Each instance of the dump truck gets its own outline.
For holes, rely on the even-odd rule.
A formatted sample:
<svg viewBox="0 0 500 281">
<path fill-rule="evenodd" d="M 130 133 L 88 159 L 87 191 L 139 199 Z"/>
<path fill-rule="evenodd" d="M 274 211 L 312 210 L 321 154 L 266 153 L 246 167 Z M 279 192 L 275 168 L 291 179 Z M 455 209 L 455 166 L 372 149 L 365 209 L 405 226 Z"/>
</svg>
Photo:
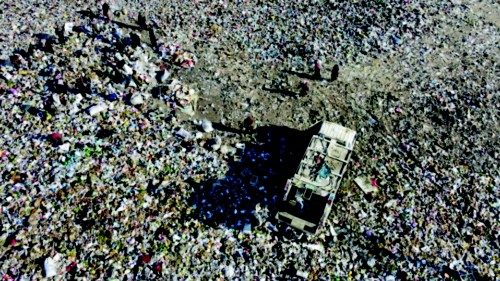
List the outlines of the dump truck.
<svg viewBox="0 0 500 281">
<path fill-rule="evenodd" d="M 312 136 L 294 175 L 287 180 L 285 188 L 286 192 L 276 214 L 276 219 L 310 234 L 315 234 L 320 227 L 324 224 L 330 213 L 335 196 L 347 167 L 355 144 L 356 131 L 332 122 L 324 121 L 313 125 L 310 130 Z"/>
</svg>

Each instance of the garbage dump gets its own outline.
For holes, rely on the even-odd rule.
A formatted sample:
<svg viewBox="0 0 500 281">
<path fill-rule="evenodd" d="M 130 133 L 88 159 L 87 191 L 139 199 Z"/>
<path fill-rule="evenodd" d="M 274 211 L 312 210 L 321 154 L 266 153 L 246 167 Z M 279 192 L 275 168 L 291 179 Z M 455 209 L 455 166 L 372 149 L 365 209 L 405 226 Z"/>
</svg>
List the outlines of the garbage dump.
<svg viewBox="0 0 500 281">
<path fill-rule="evenodd" d="M 29 1 L 0 1 L 0 273 L 2 280 L 334 280 L 498 280 L 500 187 L 498 120 L 498 5 L 495 1 L 393 0 L 369 1 L 157 1 Z M 324 224 L 310 235 L 276 219 L 288 179 L 293 177 L 308 145 L 307 128 L 325 119 L 356 131 L 356 144 Z M 333 174 L 327 165 L 316 165 L 312 171 L 320 182 Z M 306 203 L 297 198 L 295 207 Z"/>
</svg>

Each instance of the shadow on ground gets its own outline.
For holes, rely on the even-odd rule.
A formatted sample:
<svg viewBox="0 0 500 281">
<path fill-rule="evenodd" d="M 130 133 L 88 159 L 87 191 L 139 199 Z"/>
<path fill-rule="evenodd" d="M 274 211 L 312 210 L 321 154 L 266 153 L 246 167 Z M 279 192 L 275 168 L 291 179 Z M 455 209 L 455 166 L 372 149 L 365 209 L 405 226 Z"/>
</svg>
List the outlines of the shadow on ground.
<svg viewBox="0 0 500 281">
<path fill-rule="evenodd" d="M 304 72 L 299 72 L 291 70 L 284 70 L 283 73 L 296 76 L 302 79 L 306 79 L 315 81 L 319 81 L 328 80 L 324 78 L 320 76 L 320 77 L 313 75 L 315 74 L 311 74 Z"/>
<path fill-rule="evenodd" d="M 310 132 L 297 130 L 281 126 L 268 126 L 257 128 L 255 132 L 249 133 L 229 128 L 219 124 L 214 124 L 215 130 L 222 130 L 242 134 L 249 134 L 253 140 L 244 143 L 245 149 L 240 151 L 235 160 L 231 161 L 229 170 L 222 179 L 213 179 L 199 183 L 191 182 L 194 190 L 189 203 L 195 207 L 194 217 L 213 227 L 225 227 L 240 230 L 249 225 L 253 228 L 263 224 L 259 221 L 254 213 L 257 205 L 268 208 L 270 218 L 274 216 L 278 204 L 285 192 L 284 187 L 287 179 L 293 175 L 310 138 Z"/>
<path fill-rule="evenodd" d="M 297 98 L 300 94 L 301 93 L 297 93 L 290 90 L 277 88 L 273 88 L 263 87 L 262 89 L 265 91 L 272 93 L 279 94 L 285 97 Z"/>
</svg>

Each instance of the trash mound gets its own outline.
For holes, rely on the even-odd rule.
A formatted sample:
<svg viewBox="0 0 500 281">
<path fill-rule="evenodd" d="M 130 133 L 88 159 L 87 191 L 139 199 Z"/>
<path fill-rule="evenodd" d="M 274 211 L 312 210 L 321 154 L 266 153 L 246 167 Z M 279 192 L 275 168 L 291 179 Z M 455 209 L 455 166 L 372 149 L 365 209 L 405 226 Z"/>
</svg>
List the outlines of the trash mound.
<svg viewBox="0 0 500 281">
<path fill-rule="evenodd" d="M 218 44 L 228 40 L 229 53 L 241 51 L 247 52 L 252 62 L 280 62 L 293 56 L 308 57 L 315 56 L 334 57 L 340 61 L 354 60 L 361 54 L 375 57 L 398 48 L 406 41 L 414 39 L 430 32 L 436 24 L 431 16 L 442 11 L 448 11 L 456 5 L 449 1 L 403 1 L 387 0 L 373 1 L 363 0 L 361 1 L 304 1 L 299 3 L 283 1 L 262 2 L 258 1 L 224 1 L 198 4 L 196 9 L 183 10 L 182 17 L 174 16 L 181 10 L 177 1 L 172 1 L 160 8 L 163 14 L 169 15 L 169 24 L 172 28 L 166 31 L 169 37 L 175 36 L 177 31 L 185 27 L 187 23 L 197 27 L 192 37 L 209 45 Z"/>
<path fill-rule="evenodd" d="M 181 49 L 177 44 L 168 45 L 161 42 L 147 43 L 143 40 L 140 27 L 113 24 L 109 24 L 102 19 L 92 17 L 78 26 L 68 21 L 60 30 L 56 30 L 56 35 L 46 34 L 39 34 L 37 44 L 31 46 L 26 50 L 18 50 L 11 55 L 9 60 L 2 62 L 0 73 L 3 82 L 1 91 L 11 95 L 11 100 L 19 104 L 13 108 L 33 113 L 44 120 L 58 118 L 59 114 L 72 116 L 77 115 L 84 111 L 93 116 L 104 113 L 109 110 L 119 111 L 123 104 L 138 106 L 149 104 L 154 91 L 157 98 L 165 101 L 169 109 L 182 111 L 192 116 L 196 107 L 197 94 L 175 78 L 175 74 L 180 68 L 193 68 L 197 60 L 194 54 Z"/>
<path fill-rule="evenodd" d="M 139 27 L 88 14 L 82 24 L 66 23 L 55 33 L 39 35 L 37 44 L 15 52 L 1 65 L 0 98 L 2 118 L 0 125 L 6 134 L 0 140 L 0 154 L 2 210 L 6 216 L 2 220 L 1 244 L 8 256 L 0 269 L 4 278 L 83 277 L 91 279 L 101 275 L 116 280 L 125 276 L 136 279 L 158 278 L 162 276 L 188 276 L 192 268 L 179 266 L 191 253 L 199 261 L 212 254 L 206 249 L 188 246 L 194 238 L 199 246 L 209 239 L 217 240 L 215 248 L 232 243 L 248 250 L 245 240 L 256 238 L 263 244 L 278 236 L 280 229 L 269 221 L 269 206 L 279 199 L 277 189 L 269 190 L 267 185 L 279 186 L 277 173 L 283 168 L 281 154 L 290 154 L 283 147 L 280 129 L 267 128 L 259 144 L 240 142 L 240 135 L 256 129 L 254 122 L 245 121 L 241 132 L 225 132 L 208 120 L 181 121 L 180 114 L 192 117 L 195 113 L 198 94 L 181 82 L 183 71 L 196 65 L 197 57 L 174 44 L 168 45 L 159 40 L 146 41 Z M 227 211 L 228 218 L 212 221 L 210 213 L 221 208 Z M 209 194 L 222 191 L 215 184 L 212 190 L 202 188 L 216 182 L 224 184 L 226 194 Z M 222 265 L 228 278 L 236 271 L 234 264 Z M 199 277 L 212 277 L 213 270 L 205 268 Z M 239 259 L 249 259 L 248 252 L 242 252 Z M 220 251 L 231 256 L 233 247 Z M 23 259 L 22 267 L 15 263 Z M 280 151 L 271 156 L 269 151 Z M 294 236 L 291 229 L 287 235 Z"/>
<path fill-rule="evenodd" d="M 329 280 L 377 278 L 383 280 L 440 278 L 490 279 L 499 275 L 496 263 L 499 235 L 488 230 L 498 228 L 498 167 L 497 106 L 495 66 L 498 26 L 488 21 L 467 3 L 459 5 L 449 1 L 308 1 L 304 2 L 220 1 L 186 5 L 185 1 L 149 1 L 146 8 L 163 17 L 154 31 L 144 17 L 124 10 L 102 11 L 100 18 L 87 11 L 83 20 L 72 18 L 51 34 L 38 34 L 30 49 L 11 52 L 16 40 L 35 31 L 34 23 L 51 23 L 76 13 L 68 2 L 53 9 L 52 3 L 28 7 L 22 1 L 15 3 L 24 16 L 33 10 L 49 12 L 51 19 L 33 14 L 34 21 L 13 20 L 12 31 L 0 30 L 2 54 L 9 53 L 0 62 L 0 198 L 0 243 L 1 251 L 0 274 L 4 280 L 38 280 L 43 277 L 122 280 L 191 279 L 322 279 Z M 259 140 L 247 132 L 261 129 L 263 122 L 304 128 L 316 118 L 327 118 L 359 129 L 360 136 L 346 182 L 336 200 L 327 224 L 316 237 L 300 235 L 268 218 L 279 192 L 268 187 L 283 187 L 279 181 L 287 169 L 295 169 L 291 155 L 302 150 L 282 144 L 297 144 L 297 131 L 286 136 L 273 126 Z M 302 85 L 304 97 L 281 103 L 275 95 L 263 100 L 256 86 L 242 88 L 242 92 L 252 92 L 248 99 L 229 88 L 227 80 L 241 81 L 256 79 L 246 68 L 217 69 L 217 64 L 254 65 L 274 61 L 298 75 L 317 58 L 328 64 L 331 55 L 341 68 L 324 87 L 321 80 Z M 198 87 L 215 99 L 206 99 L 207 107 L 219 110 L 221 123 L 233 126 L 244 118 L 242 132 L 221 129 L 221 125 L 205 120 L 183 121 L 183 116 L 196 115 L 198 93 L 186 84 L 190 75 L 197 81 L 205 79 L 219 87 Z M 349 64 L 360 52 L 365 57 L 382 55 L 380 62 L 366 67 Z M 276 84 L 272 75 L 265 79 L 286 89 L 299 80 L 288 80 L 289 73 L 282 73 Z M 143 2 L 115 1 L 135 12 Z M 188 45 L 192 44 L 204 66 L 199 63 Z M 6 0 L 0 13 L 12 10 Z M 203 77 L 202 66 L 214 70 Z M 232 103 L 218 103 L 215 95 Z M 131 24 L 122 20 L 127 16 L 134 19 Z M 215 54 L 209 64 L 210 50 Z"/>
<path fill-rule="evenodd" d="M 29 46 L 28 50 L 17 50 L 0 63 L 0 93 L 2 137 L 0 141 L 0 157 L 2 212 L 7 215 L 2 220 L 1 245 L 9 253 L 9 258 L 3 260 L 0 271 L 5 279 L 20 275 L 19 269 L 32 275 L 49 277 L 67 274 L 97 276 L 102 265 L 96 264 L 99 253 L 126 255 L 126 250 L 145 252 L 153 250 L 140 247 L 125 234 L 142 222 L 152 234 L 162 224 L 161 220 L 188 207 L 180 200 L 191 191 L 184 182 L 187 178 L 221 177 L 226 169 L 217 152 L 199 147 L 197 140 L 211 137 L 209 121 L 204 121 L 202 131 L 195 134 L 186 131 L 199 126 L 176 119 L 183 113 L 189 117 L 195 114 L 198 95 L 190 88 L 181 82 L 183 69 L 194 68 L 198 60 L 194 54 L 183 49 L 177 44 L 167 44 L 160 41 L 147 42 L 143 31 L 153 32 L 150 26 L 141 27 L 103 17 L 89 15 L 77 24 L 68 21 L 52 34 L 37 34 L 37 43 Z M 133 264 L 139 266 L 150 263 L 147 253 L 129 255 Z M 14 260 L 24 260 L 23 267 L 15 266 Z M 107 276 L 121 276 L 128 273 L 116 272 Z M 153 264 L 162 257 L 153 255 Z M 172 201 L 172 190 L 178 192 Z"/>
</svg>

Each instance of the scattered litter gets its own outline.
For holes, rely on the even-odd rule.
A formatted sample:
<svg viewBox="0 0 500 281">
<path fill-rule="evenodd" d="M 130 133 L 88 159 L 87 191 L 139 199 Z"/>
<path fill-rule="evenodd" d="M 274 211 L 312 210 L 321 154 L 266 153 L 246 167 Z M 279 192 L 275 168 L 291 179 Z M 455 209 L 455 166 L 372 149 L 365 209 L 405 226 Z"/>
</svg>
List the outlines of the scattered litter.
<svg viewBox="0 0 500 281">
<path fill-rule="evenodd" d="M 105 5 L 66 0 L 64 5 L 53 5 L 48 1 L 5 1 L 1 4 L 0 31 L 0 183 L 2 240 L 3 253 L 0 274 L 4 280 L 74 279 L 79 280 L 162 280 L 259 279 L 302 278 L 306 280 L 396 280 L 404 267 L 403 279 L 437 279 L 457 273 L 461 278 L 496 279 L 495 249 L 488 236 L 499 208 L 496 130 L 498 76 L 496 70 L 498 31 L 492 19 L 493 3 L 446 1 L 200 1 L 188 6 L 185 1 L 150 1 L 146 7 L 138 1 L 100 1 Z M 283 177 L 292 174 L 302 140 L 299 131 L 324 118 L 358 129 L 359 137 L 343 183 L 354 182 L 364 192 L 378 196 L 357 196 L 343 184 L 323 228 L 317 235 L 307 236 L 272 219 L 284 194 Z M 318 181 L 326 182 L 339 170 L 320 165 L 307 172 L 317 173 Z M 297 212 L 307 208 L 306 193 L 293 202 Z M 373 257 L 373 250 L 385 253 Z"/>
<path fill-rule="evenodd" d="M 307 279 L 309 275 L 309 273 L 304 271 L 297 271 L 297 276 L 302 278 Z"/>
<path fill-rule="evenodd" d="M 142 94 L 138 93 L 136 94 L 134 94 L 131 98 L 130 103 L 133 105 L 139 105 L 144 103 L 144 99 Z"/>
<path fill-rule="evenodd" d="M 44 267 L 45 277 L 49 278 L 58 275 L 59 270 L 58 257 L 59 256 L 57 256 L 53 258 L 51 257 L 47 257 L 44 261 Z"/>
<path fill-rule="evenodd" d="M 377 186 L 372 185 L 369 178 L 360 176 L 360 177 L 355 178 L 354 181 L 361 189 L 364 193 L 374 193 L 378 192 L 378 190 Z"/>
<path fill-rule="evenodd" d="M 204 132 L 208 133 L 213 131 L 212 122 L 208 121 L 210 120 L 204 119 L 203 118 L 201 125 Z"/>
<path fill-rule="evenodd" d="M 245 224 L 244 229 L 243 227 L 243 232 L 247 234 L 250 234 L 252 230 L 251 224 Z"/>
<path fill-rule="evenodd" d="M 101 104 L 95 105 L 89 108 L 89 114 L 92 116 L 94 116 L 98 114 L 107 110 L 108 108 L 106 104 L 102 103 Z"/>
</svg>

